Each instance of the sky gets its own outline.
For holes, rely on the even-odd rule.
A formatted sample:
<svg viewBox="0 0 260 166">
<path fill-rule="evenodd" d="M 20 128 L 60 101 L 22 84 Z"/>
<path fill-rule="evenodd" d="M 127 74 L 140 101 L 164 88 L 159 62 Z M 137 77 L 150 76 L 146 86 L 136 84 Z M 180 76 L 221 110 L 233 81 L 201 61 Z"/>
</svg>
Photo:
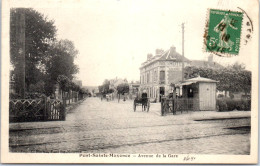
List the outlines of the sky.
<svg viewBox="0 0 260 166">
<path fill-rule="evenodd" d="M 49 20 L 54 20 L 57 30 L 58 39 L 68 39 L 74 42 L 75 46 L 79 52 L 75 62 L 79 66 L 80 72 L 76 75 L 76 79 L 82 80 L 84 86 L 94 86 L 101 85 L 105 79 L 120 78 L 125 78 L 129 81 L 139 81 L 140 75 L 139 68 L 142 62 L 146 61 L 147 55 L 149 53 L 155 54 L 155 49 L 160 48 L 166 50 L 172 46 L 176 47 L 177 52 L 181 53 L 182 47 L 182 37 L 181 24 L 185 22 L 185 43 L 184 48 L 185 52 L 185 56 L 191 60 L 195 59 L 200 60 L 207 60 L 208 53 L 203 52 L 203 37 L 205 25 L 207 17 L 207 8 L 223 5 L 223 0 L 218 1 L 214 0 L 210 1 L 200 0 L 193 1 L 187 0 L 178 1 L 170 0 L 80 0 L 35 1 L 29 1 L 20 5 L 18 0 L 11 0 L 11 6 L 16 7 L 31 7 L 48 17 Z M 251 58 L 244 58 L 243 50 L 241 50 L 241 56 L 229 58 L 221 58 L 215 55 L 213 60 L 225 65 L 236 62 L 243 62 L 250 70 Z M 234 7 L 235 5 L 225 1 L 225 6 Z"/>
</svg>

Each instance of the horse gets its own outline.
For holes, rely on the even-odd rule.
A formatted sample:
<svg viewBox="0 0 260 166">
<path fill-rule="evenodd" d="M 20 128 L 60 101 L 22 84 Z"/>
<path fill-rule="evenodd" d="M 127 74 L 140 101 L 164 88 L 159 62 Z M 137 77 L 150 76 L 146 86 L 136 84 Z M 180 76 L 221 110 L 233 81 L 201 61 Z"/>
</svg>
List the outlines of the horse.
<svg viewBox="0 0 260 166">
<path fill-rule="evenodd" d="M 147 106 L 148 100 L 148 98 L 146 97 L 144 98 L 142 98 L 142 111 L 146 111 L 146 109 L 148 105 Z M 149 111 L 147 108 L 147 113 Z"/>
</svg>

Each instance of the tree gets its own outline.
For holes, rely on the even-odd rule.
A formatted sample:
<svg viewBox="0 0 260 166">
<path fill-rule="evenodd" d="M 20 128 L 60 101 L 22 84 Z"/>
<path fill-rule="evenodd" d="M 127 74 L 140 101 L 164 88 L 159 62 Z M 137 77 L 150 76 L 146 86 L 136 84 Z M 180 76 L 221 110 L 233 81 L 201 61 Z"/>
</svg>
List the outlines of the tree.
<svg viewBox="0 0 260 166">
<path fill-rule="evenodd" d="M 117 87 L 117 91 L 119 96 L 119 100 L 118 101 L 120 100 L 120 95 L 124 95 L 124 94 L 129 92 L 129 85 L 126 83 L 121 83 L 123 84 L 119 84 Z"/>
<path fill-rule="evenodd" d="M 98 85 L 99 93 L 103 94 L 103 85 L 100 85 L 99 87 Z"/>
<path fill-rule="evenodd" d="M 19 64 L 18 57 L 17 37 L 16 34 L 16 21 L 17 16 L 24 12 L 25 14 L 25 74 L 25 78 L 26 90 L 29 91 L 30 84 L 35 84 L 41 75 L 41 68 L 46 58 L 46 54 L 48 50 L 49 43 L 55 40 L 56 32 L 56 28 L 54 25 L 54 21 L 49 20 L 40 13 L 30 8 L 12 8 L 10 15 L 10 56 L 11 62 L 14 67 L 14 73 L 17 75 L 18 71 L 17 65 Z M 16 83 L 17 76 L 16 76 L 14 78 Z M 19 88 L 19 85 L 16 85 L 16 89 Z"/>
<path fill-rule="evenodd" d="M 113 93 L 114 91 L 114 89 L 110 89 L 109 88 L 108 93 Z"/>
<path fill-rule="evenodd" d="M 221 91 L 240 92 L 249 93 L 251 90 L 251 72 L 247 70 L 245 70 L 244 66 L 241 64 L 237 64 L 236 62 L 236 64 L 223 68 L 218 69 L 214 69 L 205 67 L 196 67 L 192 66 L 188 67 L 185 68 L 185 79 L 192 78 L 199 76 L 219 81 L 218 83 L 217 81 L 217 90 Z"/>
<path fill-rule="evenodd" d="M 61 74 L 66 76 L 70 79 L 73 79 L 73 75 L 77 73 L 79 69 L 78 69 L 77 65 L 74 64 L 74 60 L 78 52 L 75 48 L 73 42 L 68 40 L 61 40 L 59 41 L 54 43 L 53 42 L 49 48 L 48 53 L 48 60 L 46 60 L 46 70 L 47 74 L 51 77 L 52 80 L 56 80 L 59 74 L 60 76 Z"/>
<path fill-rule="evenodd" d="M 68 92 L 70 90 L 71 84 L 71 80 L 67 77 L 63 75 L 59 75 L 57 79 L 57 81 L 59 84 L 62 91 Z"/>
<path fill-rule="evenodd" d="M 102 85 L 102 91 L 100 91 L 104 94 L 110 93 L 109 92 L 110 81 L 106 79 L 105 79 Z"/>
<path fill-rule="evenodd" d="M 59 75 L 63 75 L 67 77 L 68 79 L 72 80 L 74 75 L 74 74 L 78 73 L 78 69 L 77 65 L 74 64 L 74 60 L 78 52 L 75 48 L 73 42 L 72 42 L 68 40 L 60 40 L 60 41 L 52 43 L 49 48 L 48 51 L 48 59 L 46 59 L 45 68 L 47 77 L 46 78 L 46 82 L 50 85 L 47 85 L 48 89 L 48 93 L 53 93 L 53 89 L 49 88 L 52 87 L 56 84 L 57 79 Z"/>
</svg>

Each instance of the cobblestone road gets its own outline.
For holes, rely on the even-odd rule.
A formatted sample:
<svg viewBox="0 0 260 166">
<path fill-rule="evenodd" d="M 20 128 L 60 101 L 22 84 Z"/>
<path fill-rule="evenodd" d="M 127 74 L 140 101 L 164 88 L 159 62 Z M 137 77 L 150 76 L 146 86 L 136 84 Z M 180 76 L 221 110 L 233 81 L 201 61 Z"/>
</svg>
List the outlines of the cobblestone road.
<svg viewBox="0 0 260 166">
<path fill-rule="evenodd" d="M 102 101 L 98 98 L 88 98 L 72 111 L 67 114 L 66 121 L 45 122 L 23 123 L 14 123 L 10 124 L 9 142 L 10 151 L 15 152 L 71 152 L 120 153 L 152 153 L 205 154 L 250 154 L 250 112 L 228 112 L 223 113 L 217 112 L 191 112 L 180 115 L 175 115 L 160 116 L 160 107 L 159 103 L 151 104 L 151 108 L 149 113 L 141 111 L 141 107 L 137 107 L 137 111 L 133 113 L 133 108 L 132 101 L 121 102 L 113 101 Z"/>
</svg>

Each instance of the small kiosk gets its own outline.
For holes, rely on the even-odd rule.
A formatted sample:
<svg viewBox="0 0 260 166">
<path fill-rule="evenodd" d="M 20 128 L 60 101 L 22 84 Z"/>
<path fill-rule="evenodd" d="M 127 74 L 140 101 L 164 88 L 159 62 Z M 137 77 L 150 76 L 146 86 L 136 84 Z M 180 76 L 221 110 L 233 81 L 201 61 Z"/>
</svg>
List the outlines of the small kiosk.
<svg viewBox="0 0 260 166">
<path fill-rule="evenodd" d="M 216 110 L 216 83 L 219 82 L 211 79 L 205 78 L 199 76 L 199 77 L 194 78 L 186 80 L 178 85 L 177 87 L 181 89 L 180 90 L 182 93 L 182 98 L 185 99 L 194 99 L 195 102 L 196 100 L 196 106 L 198 110 L 205 111 L 211 111 Z"/>
</svg>

